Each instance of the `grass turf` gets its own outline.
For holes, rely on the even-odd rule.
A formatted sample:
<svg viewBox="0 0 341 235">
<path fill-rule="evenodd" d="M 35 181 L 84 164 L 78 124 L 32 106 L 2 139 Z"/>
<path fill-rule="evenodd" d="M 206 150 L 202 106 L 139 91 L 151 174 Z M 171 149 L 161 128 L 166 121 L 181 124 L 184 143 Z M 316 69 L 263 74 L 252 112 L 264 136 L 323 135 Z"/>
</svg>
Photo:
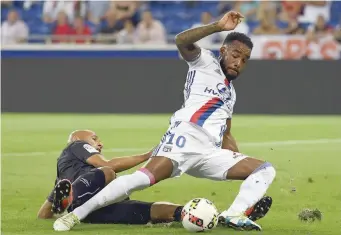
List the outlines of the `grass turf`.
<svg viewBox="0 0 341 235">
<path fill-rule="evenodd" d="M 274 164 L 277 170 L 277 177 L 268 193 L 274 200 L 273 207 L 265 218 L 259 221 L 264 230 L 259 234 L 274 235 L 314 234 L 318 235 L 341 234 L 341 116 L 241 116 L 236 115 L 233 120 L 233 134 L 237 139 L 242 152 L 269 161 Z M 19 234 L 57 234 L 52 229 L 53 220 L 36 220 L 36 213 L 52 188 L 56 172 L 55 166 L 58 153 L 65 145 L 69 132 L 75 129 L 94 129 L 102 139 L 107 150 L 103 153 L 108 157 L 127 155 L 150 149 L 156 145 L 167 128 L 169 115 L 77 115 L 55 114 L 2 114 L 2 212 L 2 234 L 10 235 Z M 205 197 L 212 200 L 220 210 L 224 209 L 232 202 L 238 191 L 240 182 L 216 182 L 184 176 L 166 181 L 141 192 L 135 193 L 132 198 L 149 201 L 169 201 L 182 204 L 195 197 Z M 177 223 L 168 228 L 161 226 L 94 225 L 82 224 L 74 229 L 70 234 L 132 234 L 136 235 L 163 234 L 184 234 L 188 233 Z M 323 212 L 322 222 L 306 223 L 300 222 L 297 215 L 304 208 L 318 208 Z M 242 234 L 229 229 L 216 228 L 211 234 Z M 306 140 L 301 143 L 294 140 Z M 241 232 L 246 235 L 251 232 Z"/>
</svg>

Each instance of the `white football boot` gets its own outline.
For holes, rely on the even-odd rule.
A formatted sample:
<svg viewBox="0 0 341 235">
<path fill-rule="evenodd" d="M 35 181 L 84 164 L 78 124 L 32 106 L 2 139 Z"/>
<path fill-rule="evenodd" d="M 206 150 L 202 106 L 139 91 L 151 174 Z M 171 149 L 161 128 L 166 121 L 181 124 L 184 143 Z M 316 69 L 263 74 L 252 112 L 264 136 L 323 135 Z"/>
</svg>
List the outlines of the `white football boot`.
<svg viewBox="0 0 341 235">
<path fill-rule="evenodd" d="M 76 215 L 73 213 L 71 212 L 59 218 L 54 222 L 53 227 L 55 231 L 67 231 L 71 230 L 74 226 L 80 223 L 80 221 Z"/>
<path fill-rule="evenodd" d="M 230 227 L 236 230 L 239 230 L 244 231 L 244 230 L 248 231 L 253 230 L 260 231 L 262 230 L 261 226 L 256 223 L 244 215 L 236 216 L 231 216 L 225 215 L 226 212 L 225 210 L 225 214 L 223 211 L 219 216 L 219 218 L 218 220 L 220 224 Z"/>
</svg>

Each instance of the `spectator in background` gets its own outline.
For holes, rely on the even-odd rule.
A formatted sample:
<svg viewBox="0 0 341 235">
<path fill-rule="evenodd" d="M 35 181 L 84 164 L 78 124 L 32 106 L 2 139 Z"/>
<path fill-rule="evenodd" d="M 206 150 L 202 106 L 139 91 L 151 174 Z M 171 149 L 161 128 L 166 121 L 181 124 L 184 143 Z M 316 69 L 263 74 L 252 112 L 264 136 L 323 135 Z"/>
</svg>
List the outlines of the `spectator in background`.
<svg viewBox="0 0 341 235">
<path fill-rule="evenodd" d="M 317 40 L 320 38 L 327 36 L 332 34 L 333 28 L 331 27 L 327 24 L 323 15 L 319 15 L 314 25 L 310 25 L 307 31 L 307 35 L 309 38 L 313 38 Z"/>
<path fill-rule="evenodd" d="M 70 36 L 72 32 L 72 28 L 69 23 L 67 14 L 63 11 L 60 11 L 57 17 L 57 21 L 52 34 L 53 38 L 52 42 L 55 43 L 65 43 L 70 42 Z"/>
<path fill-rule="evenodd" d="M 216 34 L 212 34 L 204 38 L 197 42 L 197 44 L 201 47 L 206 48 L 204 47 L 208 47 L 213 44 L 214 44 L 216 40 L 218 35 Z M 210 13 L 208 12 L 203 12 L 201 15 L 201 22 L 193 25 L 192 28 L 194 28 L 209 24 L 212 22 L 212 17 Z"/>
<path fill-rule="evenodd" d="M 288 24 L 287 30 L 286 28 L 283 32 L 283 33 L 289 35 L 301 35 L 305 33 L 305 30 L 297 20 L 298 19 L 289 19 Z"/>
<path fill-rule="evenodd" d="M 234 3 L 225 1 L 220 1 L 217 8 L 219 9 L 217 9 L 218 11 L 218 15 L 222 15 L 226 14 L 226 12 L 230 11 L 232 8 L 232 4 Z"/>
<path fill-rule="evenodd" d="M 14 44 L 26 42 L 29 34 L 29 30 L 26 24 L 22 21 L 19 18 L 17 11 L 13 10 L 9 11 L 9 12 L 7 16 L 7 20 L 2 23 L 1 28 L 1 40 L 3 44 Z"/>
<path fill-rule="evenodd" d="M 166 36 L 166 31 L 163 25 L 160 21 L 153 19 L 152 13 L 149 11 L 144 11 L 142 15 L 142 19 L 140 23 L 138 24 L 137 29 L 137 40 L 139 43 L 146 44 L 165 44 L 167 43 Z"/>
<path fill-rule="evenodd" d="M 43 11 L 43 21 L 46 23 L 53 23 L 56 19 L 60 11 L 61 12 L 62 11 L 66 13 L 69 21 L 70 23 L 73 22 L 73 21 L 76 16 L 80 16 L 85 17 L 86 13 L 86 1 L 76 0 L 61 1 L 63 0 L 60 1 L 46 1 L 44 2 Z"/>
<path fill-rule="evenodd" d="M 83 18 L 79 16 L 80 17 L 76 17 L 73 24 L 73 29 L 72 29 L 70 34 L 73 38 L 72 37 L 72 42 L 74 42 L 78 44 L 87 43 L 91 43 L 91 32 L 90 28 L 86 25 L 85 26 L 84 20 Z"/>
<path fill-rule="evenodd" d="M 260 25 L 254 29 L 253 34 L 256 35 L 277 35 L 282 33 L 276 23 L 276 14 L 272 14 L 274 13 L 271 11 L 264 11 L 263 15 L 260 21 Z"/>
<path fill-rule="evenodd" d="M 120 1 L 112 0 L 110 5 L 110 9 L 114 11 L 117 17 L 117 19 L 123 21 L 127 20 L 131 20 L 134 22 L 132 23 L 137 23 L 136 21 L 138 4 L 134 1 Z"/>
<path fill-rule="evenodd" d="M 110 6 L 110 2 L 108 1 L 89 0 L 88 3 L 88 20 L 95 24 L 99 24 L 104 18 L 105 15 Z"/>
<path fill-rule="evenodd" d="M 130 20 L 126 20 L 124 24 L 124 29 L 123 29 L 118 33 L 117 38 L 117 43 L 120 44 L 131 44 L 135 43 L 136 39 L 136 32 L 133 24 Z"/>
<path fill-rule="evenodd" d="M 259 2 L 257 1 L 236 1 L 235 3 L 234 10 L 239 12 L 248 20 L 257 20 L 257 13 L 259 5 Z"/>
<path fill-rule="evenodd" d="M 303 2 L 297 1 L 282 1 L 281 6 L 281 11 L 279 15 L 279 18 L 283 21 L 290 22 L 294 22 L 291 20 L 297 20 L 300 15 L 301 15 L 304 4 Z"/>
<path fill-rule="evenodd" d="M 115 11 L 114 11 L 111 9 L 110 8 L 106 14 L 106 20 L 104 25 L 100 30 L 100 32 L 98 36 L 97 41 L 103 43 L 115 43 L 116 41 L 115 37 L 118 32 L 122 29 L 123 29 L 123 25 L 122 21 L 118 21 L 117 18 Z"/>
<path fill-rule="evenodd" d="M 35 4 L 37 4 L 38 0 L 25 0 L 23 4 L 23 8 L 26 10 L 28 10 Z"/>
<path fill-rule="evenodd" d="M 276 22 L 277 18 L 277 10 L 279 3 L 274 1 L 260 1 L 258 5 L 257 18 L 257 20 L 259 20 L 263 19 L 265 15 L 271 16 L 272 19 L 273 17 Z"/>
<path fill-rule="evenodd" d="M 329 22 L 330 16 L 331 1 L 329 0 L 327 1 L 305 1 L 305 5 L 303 11 L 303 15 L 299 17 L 299 22 L 308 23 L 314 23 L 320 14 L 321 15 L 322 15 L 325 20 Z"/>
</svg>

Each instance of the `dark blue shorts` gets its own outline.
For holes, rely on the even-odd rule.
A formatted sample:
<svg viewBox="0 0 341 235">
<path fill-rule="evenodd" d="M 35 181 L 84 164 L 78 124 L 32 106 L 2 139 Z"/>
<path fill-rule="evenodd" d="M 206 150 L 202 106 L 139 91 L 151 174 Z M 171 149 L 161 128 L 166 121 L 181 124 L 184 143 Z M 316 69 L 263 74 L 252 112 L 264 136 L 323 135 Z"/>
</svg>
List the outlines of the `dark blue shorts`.
<svg viewBox="0 0 341 235">
<path fill-rule="evenodd" d="M 103 224 L 107 223 L 126 224 L 145 224 L 151 221 L 150 214 L 151 207 L 153 203 L 144 202 L 131 200 L 129 198 L 124 201 L 101 208 L 93 212 L 86 217 L 82 222 L 86 223 Z M 72 183 L 73 197 L 73 201 L 72 205 L 68 209 L 69 212 L 82 205 L 105 187 L 105 177 L 104 172 L 98 169 L 94 169 L 80 176 Z"/>
</svg>

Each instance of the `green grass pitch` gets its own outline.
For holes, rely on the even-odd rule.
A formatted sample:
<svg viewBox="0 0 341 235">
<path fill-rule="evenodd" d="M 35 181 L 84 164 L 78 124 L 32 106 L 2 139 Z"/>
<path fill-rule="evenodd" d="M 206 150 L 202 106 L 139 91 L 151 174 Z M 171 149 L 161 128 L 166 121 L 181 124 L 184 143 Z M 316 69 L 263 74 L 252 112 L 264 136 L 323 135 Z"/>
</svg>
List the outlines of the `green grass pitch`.
<svg viewBox="0 0 341 235">
<path fill-rule="evenodd" d="M 341 235 L 341 116 L 248 116 L 236 115 L 233 120 L 233 132 L 243 153 L 269 161 L 274 164 L 277 170 L 277 177 L 268 193 L 274 200 L 273 206 L 268 215 L 259 222 L 264 230 L 258 234 L 271 235 Z M 65 145 L 69 133 L 73 130 L 86 128 L 95 130 L 102 139 L 107 150 L 103 152 L 107 158 L 132 154 L 147 150 L 156 145 L 167 128 L 170 115 L 80 115 L 46 114 L 2 114 L 2 190 L 1 213 L 3 235 L 26 234 L 38 235 L 57 234 L 52 228 L 53 220 L 42 221 L 35 218 L 38 209 L 52 188 L 56 172 L 55 163 L 60 151 Z M 237 194 L 240 182 L 215 182 L 183 176 L 184 177 L 169 180 L 146 190 L 134 194 L 132 198 L 149 201 L 169 201 L 183 204 L 195 197 L 205 197 L 212 200 L 220 210 L 225 209 Z M 74 229 L 70 234 L 88 235 L 101 234 L 131 234 L 138 235 L 161 234 L 188 234 L 178 223 L 168 228 L 161 226 L 94 225 L 82 224 Z M 304 208 L 318 208 L 323 212 L 322 222 L 306 223 L 299 221 L 297 214 Z M 257 232 L 236 232 L 229 229 L 217 228 L 210 234 L 257 234 Z"/>
</svg>

